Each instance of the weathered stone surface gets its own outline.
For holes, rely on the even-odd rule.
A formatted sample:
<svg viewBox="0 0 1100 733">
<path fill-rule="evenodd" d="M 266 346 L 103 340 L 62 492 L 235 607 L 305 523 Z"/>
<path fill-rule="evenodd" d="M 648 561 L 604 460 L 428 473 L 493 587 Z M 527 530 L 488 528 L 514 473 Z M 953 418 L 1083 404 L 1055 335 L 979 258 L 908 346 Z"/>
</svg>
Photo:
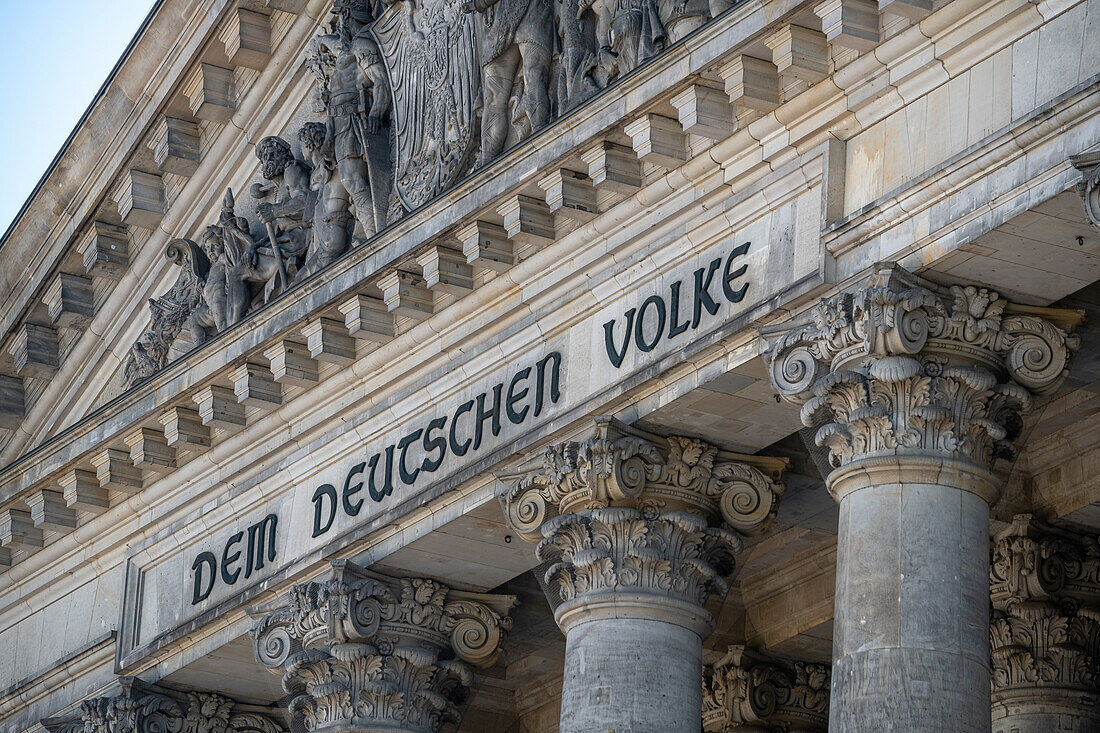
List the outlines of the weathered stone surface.
<svg viewBox="0 0 1100 733">
<path fill-rule="evenodd" d="M 702 703 L 699 682 L 702 640 L 713 629 L 713 620 L 704 606 L 711 594 L 723 595 L 742 542 L 735 528 L 748 533 L 762 531 L 770 522 L 784 488 L 778 481 L 784 460 L 729 455 L 699 440 L 674 436 L 662 440 L 605 417 L 596 419 L 594 434 L 586 440 L 548 446 L 543 459 L 527 470 L 498 475 L 508 486 L 502 498 L 509 523 L 530 542 L 541 536 L 536 555 L 546 566 L 545 581 L 565 601 L 555 609 L 555 619 L 567 636 L 561 730 L 576 733 L 618 726 L 658 730 L 671 729 L 698 718 Z M 643 649 L 655 647 L 665 666 L 641 677 Z"/>
<path fill-rule="evenodd" d="M 238 402 L 248 407 L 255 407 L 265 409 L 272 409 L 282 404 L 283 400 L 282 389 L 269 369 L 258 364 L 246 363 L 233 371 L 230 376 L 234 384 L 234 392 Z"/>
<path fill-rule="evenodd" d="M 1100 542 L 1096 535 L 1080 534 L 1045 524 L 1023 514 L 994 538 L 990 574 L 992 605 L 990 636 L 993 675 L 993 729 L 995 733 L 1036 733 L 1053 730 L 1090 731 L 1100 718 L 1100 621 L 1094 611 L 1100 601 Z"/>
<path fill-rule="evenodd" d="M 75 511 L 67 505 L 62 493 L 50 488 L 43 488 L 32 492 L 27 499 L 27 504 L 30 509 L 30 516 L 35 527 L 43 527 L 54 531 L 67 532 L 77 526 L 77 519 Z"/>
<path fill-rule="evenodd" d="M 0 428 L 11 430 L 17 429 L 21 423 L 25 414 L 26 407 L 24 382 L 21 378 L 7 375 L 0 374 Z"/>
<path fill-rule="evenodd" d="M 198 691 L 181 692 L 153 686 L 134 678 L 120 678 L 118 694 L 93 698 L 82 702 L 77 710 L 68 715 L 41 720 L 42 727 L 50 733 L 120 733 L 124 731 L 154 731 L 200 733 L 284 733 L 285 729 L 270 716 L 251 711 L 234 700 L 214 692 Z"/>
<path fill-rule="evenodd" d="M 270 15 L 241 7 L 231 12 L 227 22 L 219 34 L 219 39 L 224 45 L 226 54 L 231 65 L 263 71 L 271 55 L 271 42 Z"/>
<path fill-rule="evenodd" d="M 8 348 L 13 360 L 15 368 L 21 376 L 43 379 L 48 379 L 55 374 L 60 365 L 58 336 L 56 330 L 45 326 L 27 323 L 21 326 L 16 332 Z"/>
<path fill-rule="evenodd" d="M 163 181 L 161 176 L 136 169 L 130 169 L 123 172 L 112 196 L 117 205 L 119 215 L 126 225 L 140 227 L 146 229 L 155 229 L 163 218 L 166 209 L 166 205 Z"/>
<path fill-rule="evenodd" d="M 999 481 L 991 471 L 994 458 L 1014 455 L 1021 414 L 1030 409 L 1033 393 L 1050 393 L 1062 382 L 1078 339 L 1069 332 L 1081 318 L 1079 312 L 1014 308 L 993 292 L 969 286 L 940 287 L 887 265 L 858 293 L 823 300 L 811 313 L 811 322 L 764 331 L 772 339 L 766 356 L 773 384 L 784 397 L 802 406 L 803 424 L 816 429 L 816 443 L 827 448 L 834 469 L 826 479 L 840 506 L 831 724 L 850 731 L 927 729 L 948 718 L 958 731 L 988 731 L 986 601 L 976 590 L 988 569 L 989 506 L 998 497 Z"/>
<path fill-rule="evenodd" d="M 155 128 L 149 146 L 153 152 L 154 161 L 162 172 L 188 177 L 194 174 L 201 160 L 201 132 L 198 125 L 187 120 L 169 117 L 162 117 Z"/>
<path fill-rule="evenodd" d="M 235 111 L 235 103 L 233 91 L 233 75 L 232 70 L 206 63 L 200 63 L 195 69 L 184 85 L 183 93 L 187 97 L 192 114 L 200 119 L 221 124 L 227 123 Z"/>
<path fill-rule="evenodd" d="M 828 717 L 830 668 L 826 665 L 800 661 L 791 663 L 778 660 L 748 649 L 741 645 L 731 646 L 724 658 L 703 667 L 703 729 L 709 733 L 714 732 L 767 730 L 776 731 L 824 732 L 828 730 Z"/>
<path fill-rule="evenodd" d="M 347 730 L 348 726 L 401 731 L 438 731 L 461 720 L 461 708 L 473 679 L 469 665 L 488 667 L 498 658 L 513 620 L 507 615 L 516 602 L 515 596 L 478 594 L 455 590 L 429 579 L 389 577 L 360 568 L 347 561 L 335 561 L 331 579 L 300 584 L 291 589 L 289 597 L 250 611 L 258 621 L 252 630 L 258 660 L 283 678 L 283 686 L 291 696 L 290 710 L 303 717 L 310 731 Z"/>
<path fill-rule="evenodd" d="M 116 281 L 120 279 L 129 265 L 129 240 L 126 228 L 99 221 L 94 221 L 76 247 L 81 256 L 87 274 L 93 277 Z"/>
<path fill-rule="evenodd" d="M 95 315 L 91 279 L 63 272 L 56 275 L 43 299 L 49 312 L 51 321 L 56 327 L 79 329 L 84 329 Z"/>
</svg>

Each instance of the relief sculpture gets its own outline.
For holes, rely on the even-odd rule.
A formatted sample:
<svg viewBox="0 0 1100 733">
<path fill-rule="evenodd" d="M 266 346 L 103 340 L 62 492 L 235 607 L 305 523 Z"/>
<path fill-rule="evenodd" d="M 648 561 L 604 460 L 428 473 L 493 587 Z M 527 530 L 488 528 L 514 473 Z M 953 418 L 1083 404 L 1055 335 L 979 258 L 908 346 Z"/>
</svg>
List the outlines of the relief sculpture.
<svg viewBox="0 0 1100 733">
<path fill-rule="evenodd" d="M 305 278 L 310 277 L 411 210 L 416 209 L 624 75 L 724 9 L 729 0 L 336 0 L 321 32 L 309 42 L 304 63 L 314 77 L 313 118 L 290 136 L 266 136 L 255 146 L 262 179 L 249 189 L 257 203 L 253 217 L 238 216 L 232 191 L 226 193 L 218 222 L 207 227 L 197 239 L 176 238 L 167 246 L 167 257 L 182 268 L 174 287 L 150 303 L 150 327 L 133 345 L 123 375 L 129 385 L 143 380 Z"/>
</svg>

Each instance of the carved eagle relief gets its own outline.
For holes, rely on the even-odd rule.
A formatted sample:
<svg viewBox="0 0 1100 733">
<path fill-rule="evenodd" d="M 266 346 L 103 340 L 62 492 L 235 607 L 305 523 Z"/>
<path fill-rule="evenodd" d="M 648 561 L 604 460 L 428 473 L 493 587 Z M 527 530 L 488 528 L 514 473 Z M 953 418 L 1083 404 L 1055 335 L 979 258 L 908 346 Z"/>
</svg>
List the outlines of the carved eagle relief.
<svg viewBox="0 0 1100 733">
<path fill-rule="evenodd" d="M 478 99 L 480 75 L 473 17 L 453 0 L 424 0 L 420 2 L 398 2 L 390 6 L 372 27 L 372 33 L 381 51 L 391 87 L 395 146 L 394 185 L 401 203 L 409 210 L 417 208 L 451 185 L 460 173 L 475 143 L 475 107 Z"/>
</svg>

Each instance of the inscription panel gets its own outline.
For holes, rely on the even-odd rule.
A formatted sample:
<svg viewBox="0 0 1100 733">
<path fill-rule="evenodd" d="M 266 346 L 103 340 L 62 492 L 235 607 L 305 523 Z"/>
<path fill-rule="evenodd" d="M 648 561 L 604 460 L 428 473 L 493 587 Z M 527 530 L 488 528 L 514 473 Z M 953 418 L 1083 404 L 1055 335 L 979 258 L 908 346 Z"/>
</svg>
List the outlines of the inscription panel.
<svg viewBox="0 0 1100 733">
<path fill-rule="evenodd" d="M 146 576 L 134 648 L 122 650 L 122 667 L 141 659 L 142 654 L 252 598 L 263 587 L 392 521 L 442 491 L 483 474 L 509 455 L 498 449 L 520 450 L 551 422 L 597 414 L 607 400 L 717 339 L 747 327 L 793 295 L 805 294 L 824 282 L 819 233 L 820 189 L 814 187 L 750 222 L 718 228 L 704 243 L 695 244 L 681 231 L 671 231 L 607 269 L 590 274 L 590 285 L 570 298 L 545 304 L 534 318 L 471 351 L 455 350 L 453 361 L 398 393 L 339 414 L 322 437 L 313 435 L 234 489 L 234 497 L 204 512 L 202 524 L 158 540 L 134 557 Z M 274 545 L 255 546 L 255 534 Z M 738 221 L 727 211 L 725 221 Z"/>
</svg>

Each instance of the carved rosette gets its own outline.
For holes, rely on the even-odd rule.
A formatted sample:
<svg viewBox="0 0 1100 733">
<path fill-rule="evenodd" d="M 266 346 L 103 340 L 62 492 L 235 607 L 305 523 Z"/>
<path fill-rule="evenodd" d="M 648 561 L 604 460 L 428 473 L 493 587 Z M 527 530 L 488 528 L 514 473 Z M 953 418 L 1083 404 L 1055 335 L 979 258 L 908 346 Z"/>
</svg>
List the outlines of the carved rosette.
<svg viewBox="0 0 1100 733">
<path fill-rule="evenodd" d="M 727 577 L 734 571 L 734 556 L 743 548 L 738 532 L 762 532 L 774 516 L 784 487 L 779 479 L 785 460 L 728 454 L 698 439 L 675 436 L 664 438 L 633 429 L 607 416 L 597 417 L 591 438 L 550 445 L 541 458 L 517 473 L 499 474 L 507 489 L 502 499 L 508 521 L 526 540 L 537 543 L 538 558 L 548 565 L 546 579 L 566 602 L 599 594 L 620 593 L 653 594 L 700 607 L 712 593 L 725 594 Z"/>
<path fill-rule="evenodd" d="M 990 628 L 993 700 L 1004 704 L 1004 710 L 1018 710 L 1032 702 L 1055 698 L 1076 699 L 1088 704 L 1081 712 L 1082 716 L 1095 715 L 1100 708 L 1100 538 L 1094 535 L 1081 535 L 1043 524 L 1026 515 L 1018 515 L 1012 525 L 994 539 L 990 571 L 992 612 Z"/>
<path fill-rule="evenodd" d="M 484 668 L 495 663 L 513 619 L 507 615 L 517 600 L 512 596 L 478 594 L 454 590 L 432 580 L 420 578 L 393 578 L 362 569 L 346 561 L 333 562 L 332 579 L 295 585 L 288 596 L 274 607 L 253 610 L 261 618 L 252 631 L 258 659 L 274 671 L 281 671 L 284 690 L 292 696 L 290 711 L 301 716 L 310 731 L 356 725 L 399 731 L 439 731 L 445 723 L 457 723 L 472 680 L 470 664 Z"/>
<path fill-rule="evenodd" d="M 774 388 L 787 400 L 800 405 L 803 424 L 817 428 L 817 444 L 827 446 L 833 466 L 841 467 L 862 459 L 910 455 L 955 459 L 988 473 L 994 458 L 1015 456 L 1012 441 L 1020 431 L 1021 415 L 1030 409 L 1033 394 L 1046 394 L 1057 388 L 1066 374 L 1071 353 L 1080 340 L 1069 332 L 1081 319 L 1081 312 L 1011 305 L 992 290 L 967 286 L 941 287 L 894 266 L 884 266 L 864 290 L 824 299 L 812 310 L 810 323 L 763 331 L 771 343 L 764 355 Z"/>
<path fill-rule="evenodd" d="M 119 695 L 99 697 L 82 702 L 77 714 L 41 720 L 43 728 L 53 733 L 284 733 L 284 728 L 266 715 L 248 709 L 229 698 L 211 692 L 178 692 L 158 689 L 132 678 L 123 678 L 120 682 L 123 690 Z"/>
<path fill-rule="evenodd" d="M 800 661 L 789 663 L 767 658 L 735 644 L 720 661 L 712 665 L 704 665 L 702 681 L 703 691 L 703 730 L 709 733 L 732 731 L 755 731 L 774 733 L 828 731 L 830 669 L 828 665 Z"/>
</svg>

